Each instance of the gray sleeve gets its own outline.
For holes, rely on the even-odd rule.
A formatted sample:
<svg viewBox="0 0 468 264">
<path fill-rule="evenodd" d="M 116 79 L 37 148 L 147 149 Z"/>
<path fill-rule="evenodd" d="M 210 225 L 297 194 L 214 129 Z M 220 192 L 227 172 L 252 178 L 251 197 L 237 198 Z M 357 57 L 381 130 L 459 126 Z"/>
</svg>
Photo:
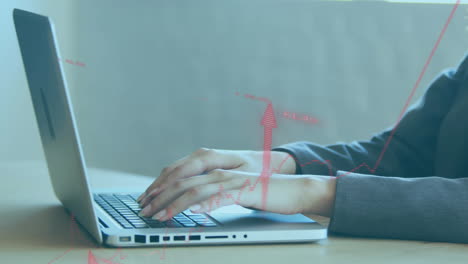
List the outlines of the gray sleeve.
<svg viewBox="0 0 468 264">
<path fill-rule="evenodd" d="M 468 178 L 450 179 L 438 177 L 410 178 L 382 177 L 344 172 L 338 172 L 334 213 L 329 226 L 330 232 L 348 235 L 370 237 L 378 237 L 417 240 L 464 243 L 468 243 Z"/>
<path fill-rule="evenodd" d="M 370 140 L 324 146 L 308 142 L 297 142 L 281 146 L 273 150 L 289 152 L 296 159 L 297 174 L 334 175 L 338 177 L 333 215 L 329 228 L 330 232 L 358 236 L 409 239 L 468 243 L 468 179 L 449 179 L 429 176 L 433 175 L 436 149 L 436 141 L 441 124 L 451 107 L 460 87 L 461 80 L 466 78 L 468 61 L 466 56 L 458 69 L 446 72 L 434 80 L 422 98 L 406 112 L 399 124 L 383 156 L 380 158 L 382 151 L 392 133 L 393 127 L 376 135 Z"/>
<path fill-rule="evenodd" d="M 436 140 L 441 124 L 451 107 L 460 86 L 460 82 L 457 77 L 461 74 L 452 70 L 446 72 L 433 81 L 423 97 L 405 113 L 393 135 L 393 127 L 373 136 L 370 140 L 357 141 L 347 144 L 341 143 L 323 146 L 309 142 L 296 142 L 277 147 L 273 150 L 288 152 L 295 158 L 297 171 L 298 174 L 335 175 L 338 170 L 385 176 L 412 177 L 422 177 L 426 175 L 433 175 L 433 167 L 435 155 Z M 381 156 L 383 149 L 385 153 Z M 389 143 L 386 147 L 387 140 Z"/>
</svg>

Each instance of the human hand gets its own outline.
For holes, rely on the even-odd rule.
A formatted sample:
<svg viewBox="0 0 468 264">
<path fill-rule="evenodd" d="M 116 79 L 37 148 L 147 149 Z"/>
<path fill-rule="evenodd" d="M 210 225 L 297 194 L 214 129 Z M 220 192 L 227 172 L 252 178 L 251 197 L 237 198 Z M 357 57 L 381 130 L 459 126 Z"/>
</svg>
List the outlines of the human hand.
<svg viewBox="0 0 468 264">
<path fill-rule="evenodd" d="M 334 177 L 314 176 L 296 176 L 280 174 L 272 174 L 267 183 L 260 180 L 261 162 L 258 152 L 226 151 L 216 151 L 202 150 L 175 163 L 163 171 L 160 177 L 166 175 L 160 181 L 156 180 L 139 199 L 143 208 L 141 215 L 150 216 L 161 221 L 165 221 L 189 207 L 197 213 L 210 211 L 225 205 L 238 204 L 242 206 L 260 209 L 278 213 L 291 214 L 302 212 L 308 212 L 325 215 L 330 214 L 334 198 L 335 182 Z M 295 170 L 295 165 L 285 164 L 284 172 L 290 172 Z M 282 161 L 280 156 L 274 157 L 272 152 L 272 165 Z M 199 174 L 206 171 L 210 172 L 204 175 Z M 266 183 L 266 193 L 264 188 Z"/>
<path fill-rule="evenodd" d="M 263 183 L 258 173 L 216 169 L 205 175 L 193 176 L 179 180 L 161 189 L 157 194 L 144 208 L 141 213 L 145 216 L 154 218 L 161 221 L 165 221 L 188 208 L 197 213 L 207 212 L 223 206 L 234 204 L 282 214 L 313 213 L 327 216 L 330 214 L 334 198 L 335 177 L 323 176 L 273 174 L 269 179 L 266 192 L 264 197 Z"/>
<path fill-rule="evenodd" d="M 168 186 L 179 180 L 209 172 L 216 169 L 232 170 L 248 172 L 261 172 L 263 169 L 263 151 L 245 151 L 217 150 L 203 148 L 175 162 L 169 166 L 163 169 L 160 175 L 146 190 L 137 200 L 143 208 L 155 197 L 158 188 Z M 294 159 L 288 154 L 284 152 L 272 151 L 268 153 L 271 159 L 271 166 L 275 172 L 282 174 L 294 174 L 296 170 L 296 165 Z"/>
</svg>

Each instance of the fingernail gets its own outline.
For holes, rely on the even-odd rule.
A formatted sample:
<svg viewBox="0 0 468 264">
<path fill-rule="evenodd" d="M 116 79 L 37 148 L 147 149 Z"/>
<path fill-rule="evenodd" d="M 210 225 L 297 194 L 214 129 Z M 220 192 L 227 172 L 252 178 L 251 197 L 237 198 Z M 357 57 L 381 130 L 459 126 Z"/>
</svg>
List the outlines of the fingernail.
<svg viewBox="0 0 468 264">
<path fill-rule="evenodd" d="M 152 219 L 158 220 L 165 216 L 166 215 L 166 211 L 165 209 L 159 212 L 151 218 L 154 218 Z"/>
<path fill-rule="evenodd" d="M 143 216 L 144 217 L 148 215 L 151 209 L 151 205 L 147 205 L 146 207 L 141 210 L 139 216 Z"/>
<path fill-rule="evenodd" d="M 201 209 L 201 205 L 199 204 L 194 204 L 196 205 L 192 205 L 189 209 L 192 211 L 199 211 Z"/>
</svg>

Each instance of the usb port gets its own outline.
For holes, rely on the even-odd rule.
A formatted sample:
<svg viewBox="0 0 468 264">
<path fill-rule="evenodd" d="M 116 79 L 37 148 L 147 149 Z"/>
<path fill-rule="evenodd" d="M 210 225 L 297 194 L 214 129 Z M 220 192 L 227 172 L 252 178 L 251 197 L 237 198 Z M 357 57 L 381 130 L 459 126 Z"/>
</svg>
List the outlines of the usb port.
<svg viewBox="0 0 468 264">
<path fill-rule="evenodd" d="M 201 240 L 201 236 L 199 235 L 191 235 L 190 237 L 189 235 L 189 240 Z"/>
<path fill-rule="evenodd" d="M 185 236 L 174 236 L 173 240 L 176 241 L 184 241 L 185 240 Z"/>
<path fill-rule="evenodd" d="M 144 235 L 135 235 L 134 237 L 134 241 L 137 243 L 146 243 L 146 236 Z"/>
</svg>

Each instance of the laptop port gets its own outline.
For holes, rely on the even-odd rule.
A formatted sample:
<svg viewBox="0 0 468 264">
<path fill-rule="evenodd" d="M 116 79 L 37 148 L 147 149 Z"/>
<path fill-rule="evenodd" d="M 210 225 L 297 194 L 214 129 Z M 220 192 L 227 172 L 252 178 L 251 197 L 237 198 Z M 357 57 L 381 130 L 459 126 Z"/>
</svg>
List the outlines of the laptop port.
<svg viewBox="0 0 468 264">
<path fill-rule="evenodd" d="M 138 243 L 146 243 L 146 236 L 144 235 L 135 235 L 134 238 L 135 242 Z"/>
<path fill-rule="evenodd" d="M 170 239 L 170 237 L 168 236 L 164 236 L 163 239 L 163 241 L 169 241 Z"/>
<path fill-rule="evenodd" d="M 175 241 L 184 241 L 185 240 L 185 236 L 174 236 L 173 239 Z"/>
<path fill-rule="evenodd" d="M 155 235 L 151 235 L 153 236 L 150 236 L 150 241 L 151 243 L 155 243 L 159 242 L 159 236 Z"/>
<path fill-rule="evenodd" d="M 199 235 L 191 235 L 190 237 L 189 235 L 189 240 L 201 240 L 201 236 Z"/>
<path fill-rule="evenodd" d="M 228 238 L 228 236 L 226 235 L 221 235 L 219 236 L 205 236 L 205 239 L 221 239 Z"/>
<path fill-rule="evenodd" d="M 122 242 L 130 242 L 131 241 L 131 237 L 130 236 L 127 236 L 123 237 L 119 237 L 119 241 Z"/>
</svg>

